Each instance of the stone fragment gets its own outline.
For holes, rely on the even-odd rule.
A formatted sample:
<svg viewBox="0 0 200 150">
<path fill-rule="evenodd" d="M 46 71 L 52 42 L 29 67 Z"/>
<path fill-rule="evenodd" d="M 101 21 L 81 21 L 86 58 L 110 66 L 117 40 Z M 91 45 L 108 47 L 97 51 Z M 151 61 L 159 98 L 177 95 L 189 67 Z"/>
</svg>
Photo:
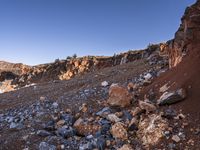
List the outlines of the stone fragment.
<svg viewBox="0 0 200 150">
<path fill-rule="evenodd" d="M 22 123 L 18 123 L 12 122 L 10 125 L 10 129 L 22 129 L 23 128 L 23 124 Z"/>
<path fill-rule="evenodd" d="M 163 93 L 167 91 L 169 88 L 170 87 L 166 84 L 164 85 L 160 88 L 159 92 Z"/>
<path fill-rule="evenodd" d="M 59 120 L 56 124 L 57 127 L 60 127 L 64 125 L 65 124 L 65 120 Z"/>
<path fill-rule="evenodd" d="M 148 74 L 144 75 L 145 80 L 148 80 L 152 78 L 152 75 L 150 73 L 146 73 Z"/>
<path fill-rule="evenodd" d="M 138 120 L 134 117 L 133 117 L 129 124 L 128 130 L 131 131 L 138 130 Z"/>
<path fill-rule="evenodd" d="M 87 109 L 87 104 L 85 103 L 83 103 L 82 106 L 79 107 L 79 111 L 82 111 L 83 113 L 87 112 L 88 108 Z"/>
<path fill-rule="evenodd" d="M 45 101 L 46 99 L 46 97 L 42 96 L 40 97 L 40 101 Z"/>
<path fill-rule="evenodd" d="M 129 92 L 128 90 L 123 87 L 116 85 L 111 87 L 110 86 L 109 93 L 109 99 L 107 100 L 108 104 L 112 106 L 116 106 L 125 107 L 130 105 L 133 98 L 133 97 Z"/>
<path fill-rule="evenodd" d="M 115 123 L 121 121 L 120 117 L 119 119 L 115 114 L 109 114 L 107 117 L 108 120 Z"/>
<path fill-rule="evenodd" d="M 96 142 L 96 146 L 98 149 L 99 150 L 105 150 L 106 145 L 106 141 L 104 137 L 98 137 Z"/>
<path fill-rule="evenodd" d="M 133 91 L 137 89 L 138 88 L 138 84 L 135 84 L 131 82 L 129 83 L 128 83 L 127 87 L 129 91 Z"/>
<path fill-rule="evenodd" d="M 55 130 L 55 122 L 56 121 L 52 120 L 50 121 L 45 124 L 44 125 L 44 129 L 50 131 Z"/>
<path fill-rule="evenodd" d="M 116 149 L 119 150 L 133 150 L 133 148 L 128 144 L 126 144 L 121 147 L 122 148 Z"/>
<path fill-rule="evenodd" d="M 179 114 L 175 117 L 173 118 L 176 119 L 178 120 L 179 119 L 184 119 L 185 117 L 185 115 L 181 113 Z"/>
<path fill-rule="evenodd" d="M 89 122 L 85 122 L 82 118 L 80 118 L 74 123 L 74 127 L 79 135 L 85 136 L 96 133 L 96 132 L 100 130 L 102 128 L 97 124 L 90 124 Z"/>
<path fill-rule="evenodd" d="M 142 142 L 145 146 L 146 147 L 157 144 L 161 139 L 163 136 L 163 132 L 168 128 L 168 124 L 160 115 L 152 114 L 145 118 L 140 120 L 138 127 L 137 135 L 138 137 Z"/>
<path fill-rule="evenodd" d="M 156 110 L 156 107 L 152 104 L 146 102 L 140 101 L 139 102 L 139 106 L 142 110 L 146 110 L 147 115 L 149 112 L 152 112 Z"/>
<path fill-rule="evenodd" d="M 64 120 L 66 125 L 71 126 L 74 124 L 75 120 L 74 116 L 70 114 L 66 113 L 67 114 L 61 114 L 61 120 Z"/>
<path fill-rule="evenodd" d="M 178 135 L 173 135 L 172 138 L 172 140 L 176 142 L 176 143 L 180 142 L 181 139 L 180 138 Z"/>
<path fill-rule="evenodd" d="M 141 113 L 142 113 L 143 110 L 139 107 L 137 107 L 132 111 L 131 112 L 132 116 L 134 117 Z"/>
<path fill-rule="evenodd" d="M 103 81 L 101 84 L 102 87 L 105 87 L 109 85 L 110 84 L 106 81 Z"/>
<path fill-rule="evenodd" d="M 43 130 L 39 130 L 38 132 L 37 130 L 37 135 L 44 137 L 50 136 L 52 134 L 50 132 Z"/>
<path fill-rule="evenodd" d="M 176 115 L 176 114 L 175 110 L 174 110 L 170 108 L 169 108 L 165 110 L 164 111 L 162 117 L 164 117 L 168 119 L 171 119 L 175 117 Z"/>
<path fill-rule="evenodd" d="M 112 134 L 114 138 L 118 138 L 124 140 L 126 140 L 128 138 L 128 134 L 126 129 L 124 128 L 124 124 L 120 122 L 118 122 L 114 124 L 111 128 L 111 134 Z"/>
<path fill-rule="evenodd" d="M 56 150 L 56 146 L 52 145 L 49 144 L 45 142 L 41 142 L 39 145 L 39 150 Z"/>
<path fill-rule="evenodd" d="M 55 102 L 52 104 L 53 108 L 56 108 L 54 109 L 58 108 L 58 104 L 59 103 Z"/>
<path fill-rule="evenodd" d="M 104 117 L 111 113 L 111 109 L 108 107 L 104 107 L 103 109 L 96 113 L 96 115 L 103 117 Z"/>
<path fill-rule="evenodd" d="M 181 88 L 181 89 L 176 90 L 178 91 L 171 92 L 167 92 L 163 93 L 163 94 L 158 101 L 157 100 L 158 105 L 168 105 L 179 102 L 180 101 L 184 100 L 186 96 L 186 92 L 185 90 Z"/>
<path fill-rule="evenodd" d="M 67 129 L 63 127 L 61 129 L 60 127 L 57 131 L 58 135 L 62 136 L 64 138 L 68 138 L 74 136 L 75 134 L 74 130 L 70 127 Z"/>
</svg>

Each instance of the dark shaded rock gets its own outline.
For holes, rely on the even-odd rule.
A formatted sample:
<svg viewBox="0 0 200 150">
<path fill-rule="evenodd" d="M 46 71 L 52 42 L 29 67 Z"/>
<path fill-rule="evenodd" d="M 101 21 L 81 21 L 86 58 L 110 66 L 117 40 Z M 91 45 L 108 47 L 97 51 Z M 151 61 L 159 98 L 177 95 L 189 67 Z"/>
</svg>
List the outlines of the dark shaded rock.
<svg viewBox="0 0 200 150">
<path fill-rule="evenodd" d="M 55 130 L 55 121 L 51 120 L 52 121 L 46 122 L 48 123 L 44 125 L 44 129 L 50 131 Z"/>
<path fill-rule="evenodd" d="M 108 107 L 106 107 L 104 108 L 98 112 L 97 111 L 96 115 L 104 117 L 106 115 L 111 113 L 111 109 Z"/>
<path fill-rule="evenodd" d="M 45 142 L 41 142 L 39 146 L 39 150 L 56 150 L 56 146 L 52 145 L 49 144 Z"/>
<path fill-rule="evenodd" d="M 106 146 L 106 141 L 104 137 L 99 137 L 97 140 L 96 144 L 98 149 L 99 150 L 104 150 Z"/>
<path fill-rule="evenodd" d="M 176 116 L 176 113 L 173 109 L 167 108 L 169 109 L 166 109 L 163 113 L 162 117 L 169 119 L 174 119 L 172 118 Z"/>
<path fill-rule="evenodd" d="M 70 127 L 69 129 L 63 128 L 59 128 L 57 131 L 58 135 L 63 136 L 61 137 L 67 138 L 71 137 L 75 135 L 75 131 Z"/>
<path fill-rule="evenodd" d="M 168 105 L 176 103 L 185 99 L 186 95 L 186 91 L 185 90 L 181 88 L 174 92 L 165 92 L 160 98 L 157 103 L 159 104 L 157 105 Z"/>
<path fill-rule="evenodd" d="M 98 122 L 100 125 L 108 124 L 112 123 L 110 121 L 104 118 L 102 119 Z"/>
<path fill-rule="evenodd" d="M 125 120 L 131 120 L 132 119 L 132 115 L 127 111 L 123 111 L 124 116 L 123 114 L 123 116 Z"/>
<path fill-rule="evenodd" d="M 10 125 L 10 129 L 22 129 L 23 128 L 23 124 L 22 123 L 18 123 L 12 122 Z"/>
<path fill-rule="evenodd" d="M 51 134 L 51 133 L 47 131 L 43 130 L 39 130 L 37 133 L 37 135 L 44 137 L 52 135 Z"/>
<path fill-rule="evenodd" d="M 61 117 L 61 119 L 65 120 L 65 124 L 71 126 L 74 124 L 75 120 L 74 116 L 73 116 L 70 114 L 62 114 Z"/>
</svg>

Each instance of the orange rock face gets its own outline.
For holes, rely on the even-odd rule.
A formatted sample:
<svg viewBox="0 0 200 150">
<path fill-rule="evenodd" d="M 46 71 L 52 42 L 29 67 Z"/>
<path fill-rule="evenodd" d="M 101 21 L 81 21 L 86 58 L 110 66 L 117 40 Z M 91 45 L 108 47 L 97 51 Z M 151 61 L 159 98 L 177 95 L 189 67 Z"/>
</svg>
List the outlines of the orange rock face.
<svg viewBox="0 0 200 150">
<path fill-rule="evenodd" d="M 107 102 L 108 102 L 108 104 L 112 106 L 116 106 L 125 107 L 130 105 L 133 98 L 133 97 L 126 88 L 116 85 L 115 86 L 111 86 L 109 92 L 109 98 Z"/>
<path fill-rule="evenodd" d="M 200 1 L 198 0 L 195 4 L 190 7 L 187 8 L 183 17 L 182 18 L 182 22 L 178 30 L 175 34 L 174 40 L 168 41 L 168 46 L 169 60 L 169 64 L 171 68 L 174 67 L 182 61 L 183 56 L 187 53 L 188 49 L 188 45 L 192 42 L 196 41 L 199 42 L 200 40 L 200 8 L 199 10 L 200 5 Z"/>
</svg>

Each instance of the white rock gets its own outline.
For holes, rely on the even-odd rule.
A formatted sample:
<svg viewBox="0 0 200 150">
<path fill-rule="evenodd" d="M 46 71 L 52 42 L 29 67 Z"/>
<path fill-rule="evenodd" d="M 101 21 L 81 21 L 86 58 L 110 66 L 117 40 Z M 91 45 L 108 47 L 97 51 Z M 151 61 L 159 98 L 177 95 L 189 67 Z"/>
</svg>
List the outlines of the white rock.
<svg viewBox="0 0 200 150">
<path fill-rule="evenodd" d="M 108 120 L 115 123 L 118 122 L 120 122 L 122 120 L 119 118 L 114 114 L 109 114 L 107 117 Z"/>
<path fill-rule="evenodd" d="M 61 145 L 60 147 L 61 149 L 65 149 L 65 145 Z"/>
<path fill-rule="evenodd" d="M 55 102 L 51 105 L 55 108 L 58 108 L 58 104 L 59 103 Z"/>
<path fill-rule="evenodd" d="M 144 76 L 145 80 L 150 80 L 152 77 L 153 76 L 149 73 L 148 73 Z"/>
<path fill-rule="evenodd" d="M 169 88 L 170 87 L 166 84 L 164 85 L 160 88 L 159 92 L 163 93 L 167 91 Z"/>
<path fill-rule="evenodd" d="M 103 81 L 101 84 L 101 86 L 105 87 L 109 85 L 110 84 L 106 81 Z"/>
</svg>

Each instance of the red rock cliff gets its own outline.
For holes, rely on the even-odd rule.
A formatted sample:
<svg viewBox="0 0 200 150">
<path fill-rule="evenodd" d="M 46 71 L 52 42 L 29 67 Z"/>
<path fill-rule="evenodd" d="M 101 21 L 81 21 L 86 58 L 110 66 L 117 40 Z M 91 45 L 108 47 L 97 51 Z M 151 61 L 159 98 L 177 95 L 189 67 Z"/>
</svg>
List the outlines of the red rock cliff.
<svg viewBox="0 0 200 150">
<path fill-rule="evenodd" d="M 175 35 L 174 39 L 168 42 L 169 64 L 170 68 L 174 67 L 182 61 L 183 56 L 187 54 L 188 48 L 189 45 L 193 42 L 200 42 L 200 0 L 196 0 L 198 1 L 193 5 L 187 8 L 181 20 L 181 24 L 178 30 L 175 34 Z"/>
</svg>

